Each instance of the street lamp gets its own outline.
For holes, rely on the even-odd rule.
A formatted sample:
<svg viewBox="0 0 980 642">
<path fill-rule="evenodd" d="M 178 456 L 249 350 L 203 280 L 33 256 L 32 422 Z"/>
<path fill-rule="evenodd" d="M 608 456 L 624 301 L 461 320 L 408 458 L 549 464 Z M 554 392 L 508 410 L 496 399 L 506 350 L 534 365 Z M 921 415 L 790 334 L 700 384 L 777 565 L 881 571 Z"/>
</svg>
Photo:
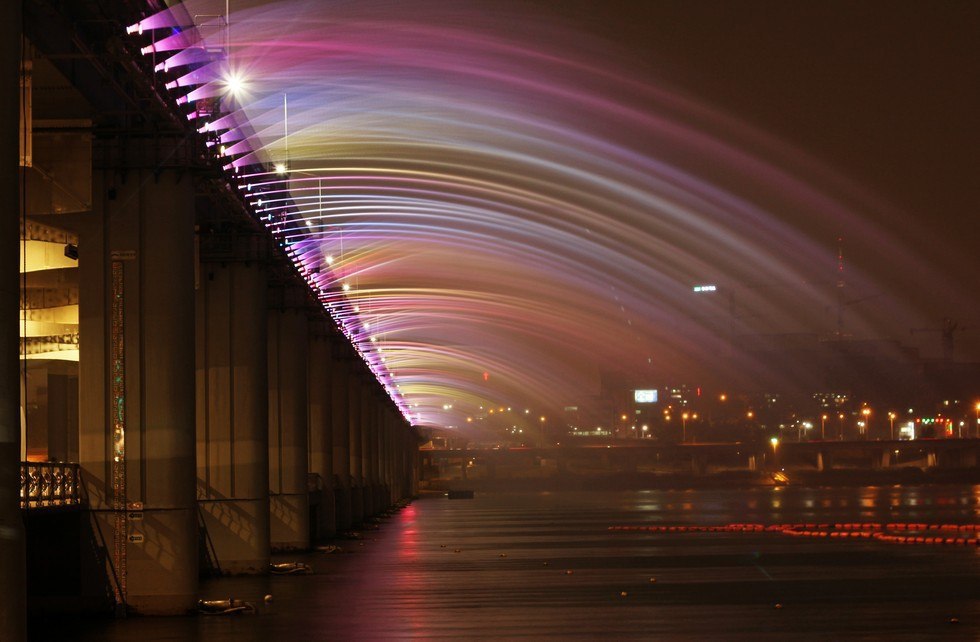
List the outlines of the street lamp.
<svg viewBox="0 0 980 642">
<path fill-rule="evenodd" d="M 867 439 L 870 435 L 870 419 L 871 409 L 867 407 L 862 408 L 861 413 L 864 417 L 865 438 Z"/>
<path fill-rule="evenodd" d="M 821 417 L 821 440 L 825 440 L 825 425 L 827 418 L 828 420 L 828 415 L 826 414 L 822 414 Z"/>
<path fill-rule="evenodd" d="M 980 439 L 980 402 L 977 402 L 975 406 L 976 416 L 976 436 Z"/>
<path fill-rule="evenodd" d="M 895 436 L 894 435 L 894 421 L 896 417 L 895 413 L 889 410 L 888 415 L 890 426 L 890 440 L 894 440 Z"/>
<path fill-rule="evenodd" d="M 843 441 L 844 437 L 843 433 L 844 429 L 844 425 L 845 413 L 838 413 L 839 423 L 839 440 Z"/>
<path fill-rule="evenodd" d="M 689 413 L 685 412 L 681 414 L 682 418 L 682 443 L 686 443 L 686 420 L 690 417 Z"/>
</svg>

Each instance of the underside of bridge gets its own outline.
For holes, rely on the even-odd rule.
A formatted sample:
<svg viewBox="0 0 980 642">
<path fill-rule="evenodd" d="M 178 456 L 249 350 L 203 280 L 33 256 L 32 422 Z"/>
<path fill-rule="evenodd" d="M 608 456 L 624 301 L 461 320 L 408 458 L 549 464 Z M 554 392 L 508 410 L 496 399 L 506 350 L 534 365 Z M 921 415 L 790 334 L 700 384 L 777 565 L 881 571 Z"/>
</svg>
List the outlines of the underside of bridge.
<svg viewBox="0 0 980 642">
<path fill-rule="evenodd" d="M 358 524 L 416 492 L 417 433 L 302 276 L 222 168 L 221 161 L 153 73 L 152 64 L 125 35 L 125 27 L 146 14 L 128 2 L 30 2 L 3 2 L 2 105 L 0 111 L 6 208 L 2 218 L 0 430 L 0 640 L 24 637 L 25 549 L 20 503 L 36 493 L 37 505 L 54 511 L 62 502 L 79 513 L 76 523 L 97 543 L 92 574 L 81 573 L 76 595 L 85 604 L 107 597 L 118 607 L 141 613 L 181 613 L 195 606 L 201 558 L 223 573 L 266 573 L 272 550 L 300 550 Z M 89 555 L 83 550 L 69 552 L 69 558 Z"/>
</svg>

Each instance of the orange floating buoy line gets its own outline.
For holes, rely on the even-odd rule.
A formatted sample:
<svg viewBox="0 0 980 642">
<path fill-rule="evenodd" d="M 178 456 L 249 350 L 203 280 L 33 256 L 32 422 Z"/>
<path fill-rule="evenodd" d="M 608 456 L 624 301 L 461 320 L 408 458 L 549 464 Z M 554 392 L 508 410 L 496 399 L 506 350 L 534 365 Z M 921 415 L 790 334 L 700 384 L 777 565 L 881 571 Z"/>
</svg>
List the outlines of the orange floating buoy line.
<svg viewBox="0 0 980 642">
<path fill-rule="evenodd" d="M 847 539 L 872 539 L 883 542 L 905 544 L 980 546 L 980 524 L 868 523 L 798 523 L 788 524 L 731 523 L 723 525 L 651 525 L 641 526 L 619 525 L 608 527 L 609 531 L 638 531 L 662 533 L 765 532 L 773 532 L 790 536 Z"/>
</svg>

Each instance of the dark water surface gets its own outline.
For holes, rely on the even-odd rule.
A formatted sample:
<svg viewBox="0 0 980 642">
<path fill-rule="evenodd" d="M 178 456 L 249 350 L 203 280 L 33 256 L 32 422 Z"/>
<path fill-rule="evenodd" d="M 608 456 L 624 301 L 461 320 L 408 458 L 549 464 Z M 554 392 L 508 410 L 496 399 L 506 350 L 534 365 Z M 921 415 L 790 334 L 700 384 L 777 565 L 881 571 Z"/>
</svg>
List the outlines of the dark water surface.
<svg viewBox="0 0 980 642">
<path fill-rule="evenodd" d="M 720 490 L 532 493 L 478 493 L 473 500 L 450 500 L 440 496 L 425 497 L 362 533 L 362 540 L 339 542 L 345 552 L 291 557 L 312 564 L 316 575 L 211 580 L 201 586 L 204 597 L 233 597 L 257 602 L 258 615 L 139 618 L 115 621 L 47 619 L 32 622 L 32 639 L 265 641 L 269 640 L 492 639 L 828 639 L 980 639 L 980 547 L 908 546 L 865 540 L 818 539 L 770 533 L 709 533 L 671 534 L 607 530 L 614 525 L 816 522 L 889 522 L 980 523 L 980 486 L 936 486 L 909 488 L 765 488 Z M 267 593 L 275 597 L 270 606 L 260 604 Z"/>
</svg>

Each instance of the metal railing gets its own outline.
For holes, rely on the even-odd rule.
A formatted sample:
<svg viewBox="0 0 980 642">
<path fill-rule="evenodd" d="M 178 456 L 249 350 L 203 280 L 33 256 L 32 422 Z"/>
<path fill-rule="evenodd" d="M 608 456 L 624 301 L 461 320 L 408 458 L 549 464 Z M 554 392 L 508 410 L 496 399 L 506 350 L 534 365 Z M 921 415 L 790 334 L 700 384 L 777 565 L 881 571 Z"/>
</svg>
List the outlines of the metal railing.
<svg viewBox="0 0 980 642">
<path fill-rule="evenodd" d="M 79 465 L 75 463 L 21 462 L 20 503 L 22 509 L 71 506 L 80 504 L 79 487 Z"/>
</svg>

